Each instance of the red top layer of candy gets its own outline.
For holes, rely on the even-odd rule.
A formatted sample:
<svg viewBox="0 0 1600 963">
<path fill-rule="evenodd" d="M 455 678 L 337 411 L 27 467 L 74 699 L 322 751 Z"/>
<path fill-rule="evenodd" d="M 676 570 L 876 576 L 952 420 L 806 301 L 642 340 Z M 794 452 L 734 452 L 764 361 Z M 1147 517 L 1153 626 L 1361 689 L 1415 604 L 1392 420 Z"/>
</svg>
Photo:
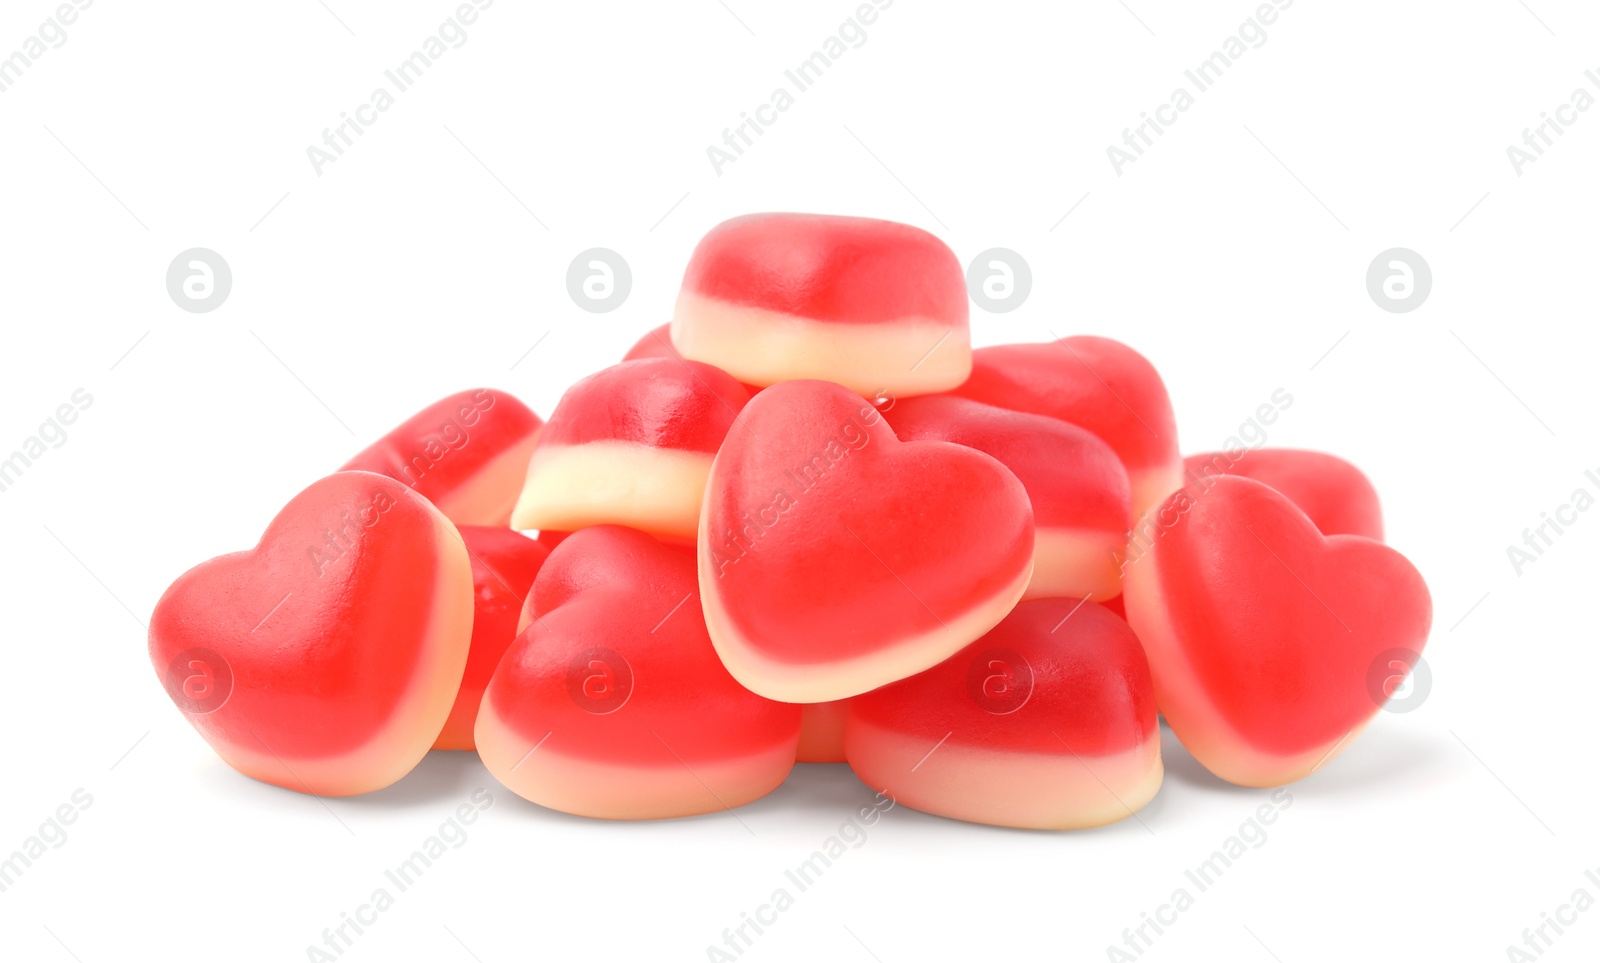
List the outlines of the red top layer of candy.
<svg viewBox="0 0 1600 963">
<path fill-rule="evenodd" d="M 578 381 L 563 395 L 540 438 L 540 445 L 574 445 L 598 441 L 620 441 L 661 448 L 714 454 L 750 395 L 738 381 L 716 367 L 702 363 L 665 358 L 625 361 Z"/>
<path fill-rule="evenodd" d="M 968 296 L 963 271 L 953 252 L 937 237 L 909 225 L 865 218 L 793 213 L 767 213 L 733 218 L 712 229 L 695 249 L 685 273 L 683 290 L 738 305 L 765 309 L 820 321 L 872 325 L 920 316 L 965 329 L 968 322 Z"/>
<path fill-rule="evenodd" d="M 371 471 L 402 481 L 430 500 L 435 502 L 474 475 L 510 447 L 542 427 L 540 418 L 518 399 L 504 392 L 483 388 L 464 391 L 446 397 L 417 413 L 348 461 L 341 470 Z"/>
<path fill-rule="evenodd" d="M 924 736 L 929 745 L 944 741 L 989 749 L 1068 756 L 1105 756 L 1141 745 L 1154 734 L 1157 711 L 1147 659 L 1138 639 L 1124 621 L 1097 604 L 1071 599 L 1042 599 L 1021 603 L 994 629 L 946 661 L 922 673 L 851 699 L 851 716 L 890 730 Z"/>
<path fill-rule="evenodd" d="M 1113 448 L 1131 472 L 1178 461 L 1178 439 L 1172 409 L 1164 384 L 1154 367 L 1133 349 L 1113 339 L 1076 335 L 1053 342 L 991 346 L 973 351 L 973 369 L 969 380 L 953 392 L 960 396 L 1018 411 L 1047 415 L 1076 424 L 1093 432 Z"/>
</svg>

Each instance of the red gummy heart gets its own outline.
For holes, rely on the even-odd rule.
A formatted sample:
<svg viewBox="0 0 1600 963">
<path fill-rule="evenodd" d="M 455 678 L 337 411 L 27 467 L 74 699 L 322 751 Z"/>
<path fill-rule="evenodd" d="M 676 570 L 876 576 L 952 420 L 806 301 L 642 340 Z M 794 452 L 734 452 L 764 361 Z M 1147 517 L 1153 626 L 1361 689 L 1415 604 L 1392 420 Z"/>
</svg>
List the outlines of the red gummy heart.
<svg viewBox="0 0 1600 963">
<path fill-rule="evenodd" d="M 424 756 L 446 719 L 463 673 L 473 622 L 472 574 L 466 551 L 454 526 L 427 500 L 393 479 L 366 472 L 340 472 L 313 483 L 279 511 L 254 549 L 213 558 L 181 575 L 160 599 L 150 622 L 149 653 L 169 695 L 224 760 L 245 775 L 286 788 L 322 795 L 347 795 L 383 788 L 403 776 Z"/>
<path fill-rule="evenodd" d="M 950 389 L 961 383 L 971 368 L 968 293 L 961 265 L 953 252 L 935 236 L 909 225 L 867 218 L 795 213 L 764 213 L 734 218 L 717 225 L 699 242 L 686 269 L 671 325 L 673 345 L 685 358 L 712 363 L 743 382 L 763 386 L 794 378 L 824 378 L 865 393 L 880 391 L 906 396 Z"/>
<path fill-rule="evenodd" d="M 845 737 L 848 762 L 861 779 L 915 809 L 970 821 L 1026 828 L 1081 828 L 1105 824 L 1130 815 L 1154 796 L 1163 778 L 1156 710 L 1145 653 L 1127 624 L 1095 603 L 1066 598 L 1023 601 L 991 633 L 925 672 L 849 700 Z"/>
<path fill-rule="evenodd" d="M 1180 740 L 1213 773 L 1236 784 L 1278 786 L 1313 773 L 1344 746 L 1371 719 L 1389 693 L 1372 684 L 1374 667 L 1394 662 L 1415 665 L 1431 626 L 1431 598 L 1419 573 L 1401 554 L 1378 542 L 1354 535 L 1324 536 L 1287 497 L 1253 479 L 1221 475 L 1178 491 L 1151 514 L 1158 526 L 1131 547 L 1125 578 L 1126 615 L 1149 654 L 1159 708 Z"/>
<path fill-rule="evenodd" d="M 706 479 L 715 453 L 749 396 L 732 377 L 710 365 L 670 358 L 650 358 L 619 363 L 578 381 L 564 394 L 551 416 L 528 463 L 522 491 L 511 519 L 512 528 L 568 531 L 592 525 L 621 524 L 686 543 L 694 538 Z"/>
<path fill-rule="evenodd" d="M 543 421 L 516 398 L 505 392 L 482 388 L 456 393 L 429 405 L 352 458 L 341 471 L 371 471 L 400 480 L 434 503 L 457 525 L 506 526 Z"/>
<path fill-rule="evenodd" d="M 1381 541 L 1384 533 L 1379 497 L 1370 480 L 1353 464 L 1336 456 L 1318 451 L 1283 448 L 1258 448 L 1191 455 L 1185 459 L 1185 473 L 1191 483 L 1201 484 L 1208 476 L 1228 474 L 1249 477 L 1268 485 L 1287 497 L 1309 517 L 1325 535 L 1346 534 L 1359 535 Z"/>
<path fill-rule="evenodd" d="M 731 432 L 718 454 L 707 489 L 699 536 L 700 587 L 711 637 L 730 673 L 755 692 L 784 701 L 813 703 L 845 698 L 926 669 L 987 632 L 1008 613 L 1027 586 L 1032 569 L 1033 518 L 1027 494 L 1018 479 L 991 457 L 968 447 L 934 441 L 900 442 L 872 404 L 836 383 L 800 380 L 778 383 L 759 394 L 744 408 L 745 430 Z"/>
<path fill-rule="evenodd" d="M 603 818 L 663 818 L 715 811 L 753 801 L 782 783 L 794 763 L 800 728 L 800 707 L 769 701 L 738 685 L 718 660 L 702 620 L 693 552 L 621 526 L 592 526 L 569 535 L 551 554 L 536 579 L 528 603 L 530 622 L 497 667 L 480 709 L 475 738 L 485 766 L 510 789 L 538 804 L 570 813 Z"/>
<path fill-rule="evenodd" d="M 953 394 L 1005 408 L 1055 417 L 1094 432 L 1114 450 L 1127 468 L 1131 486 L 1133 518 L 1137 519 L 1182 484 L 1182 467 L 1173 411 L 1165 385 L 1152 364 L 1128 346 L 1111 339 L 1091 336 L 1073 336 L 1046 343 L 997 345 L 974 351 L 972 375 Z"/>
</svg>

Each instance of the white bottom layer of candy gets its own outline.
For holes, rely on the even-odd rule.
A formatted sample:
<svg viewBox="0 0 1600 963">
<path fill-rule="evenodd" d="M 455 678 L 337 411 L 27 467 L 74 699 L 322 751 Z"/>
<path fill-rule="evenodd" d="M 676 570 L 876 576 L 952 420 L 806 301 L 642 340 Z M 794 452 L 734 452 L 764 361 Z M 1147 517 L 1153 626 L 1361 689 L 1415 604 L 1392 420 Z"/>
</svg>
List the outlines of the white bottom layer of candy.
<svg viewBox="0 0 1600 963">
<path fill-rule="evenodd" d="M 628 442 L 591 442 L 582 444 L 542 446 L 535 451 L 527 467 L 527 475 L 511 523 L 512 528 L 569 531 L 596 524 L 617 524 L 680 540 L 694 540 L 697 530 L 700 510 L 713 458 L 711 454 L 652 447 Z"/>
<path fill-rule="evenodd" d="M 1126 540 L 1123 534 L 1059 527 L 1038 527 L 1035 534 L 1034 572 L 1024 598 L 1088 598 L 1101 603 L 1122 592 L 1120 568 L 1117 556 L 1125 547 Z"/>
<path fill-rule="evenodd" d="M 1154 797 L 1163 778 L 1158 730 L 1152 730 L 1144 744 L 1110 755 L 1045 754 L 974 748 L 950 740 L 940 745 L 937 739 L 916 738 L 852 718 L 845 737 L 849 763 L 862 781 L 912 809 L 971 822 L 1028 829 L 1078 829 L 1104 825 L 1129 817 Z"/>
<path fill-rule="evenodd" d="M 1137 524 L 1143 514 L 1158 506 L 1169 496 L 1183 486 L 1185 480 L 1180 459 L 1175 459 L 1171 464 L 1129 472 L 1131 499 L 1131 516 Z"/>
<path fill-rule="evenodd" d="M 890 396 L 903 397 L 952 389 L 965 381 L 971 369 L 970 333 L 966 326 L 917 317 L 875 324 L 823 322 L 765 309 L 743 306 L 685 291 L 679 295 L 672 323 L 672 341 L 684 358 L 715 365 L 744 383 L 764 386 L 791 379 L 832 380 L 870 398 L 880 391 Z"/>
<path fill-rule="evenodd" d="M 510 518 L 525 477 L 529 460 L 535 448 L 539 434 L 537 430 L 488 462 L 466 483 L 436 500 L 436 506 L 457 525 L 476 525 L 504 527 Z"/>
<path fill-rule="evenodd" d="M 1228 782 L 1251 787 L 1276 787 L 1299 780 L 1319 770 L 1359 736 L 1371 717 L 1335 739 L 1297 753 L 1274 753 L 1257 749 L 1229 723 L 1200 684 L 1194 668 L 1180 646 L 1162 594 L 1157 557 L 1150 554 L 1129 564 L 1125 578 L 1125 609 L 1129 623 L 1148 655 L 1158 708 L 1181 743 L 1209 771 Z"/>
<path fill-rule="evenodd" d="M 698 761 L 688 765 L 672 759 L 660 766 L 617 764 L 563 755 L 546 744 L 529 753 L 538 740 L 530 740 L 507 728 L 488 704 L 483 705 L 476 730 L 477 749 L 490 772 L 509 789 L 537 805 L 571 814 L 602 819 L 649 819 L 681 817 L 721 811 L 757 800 L 783 783 L 794 765 L 795 741 L 790 739 L 756 754 L 715 762 Z"/>
<path fill-rule="evenodd" d="M 343 754 L 312 757 L 296 756 L 265 738 L 260 750 L 252 740 L 235 743 L 217 740 L 210 743 L 221 758 L 236 770 L 255 779 L 300 792 L 324 796 L 346 796 L 375 791 L 393 784 L 414 769 L 433 745 L 453 706 L 467 662 L 474 608 L 473 579 L 468 552 L 453 524 L 441 515 L 435 517 L 436 538 L 441 548 L 424 653 L 414 665 L 407 690 L 373 739 Z"/>
<path fill-rule="evenodd" d="M 711 552 L 699 552 L 699 585 L 708 631 L 725 668 L 745 687 L 767 699 L 795 703 L 816 703 L 843 699 L 913 675 L 939 663 L 989 631 L 1010 613 L 1028 586 L 1032 572 L 1032 560 L 999 594 L 959 615 L 943 617 L 939 628 L 871 649 L 856 657 L 809 664 L 777 661 L 756 650 L 733 625 L 721 603 L 717 590 L 718 573 Z"/>
</svg>

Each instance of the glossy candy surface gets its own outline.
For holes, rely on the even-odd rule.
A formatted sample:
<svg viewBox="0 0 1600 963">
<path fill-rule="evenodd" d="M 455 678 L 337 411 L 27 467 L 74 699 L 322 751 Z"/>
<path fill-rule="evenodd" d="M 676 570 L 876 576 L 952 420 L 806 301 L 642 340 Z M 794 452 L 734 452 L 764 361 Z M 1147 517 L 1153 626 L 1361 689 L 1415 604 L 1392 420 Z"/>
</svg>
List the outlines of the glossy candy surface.
<svg viewBox="0 0 1600 963">
<path fill-rule="evenodd" d="M 763 386 L 790 379 L 826 378 L 868 395 L 880 392 L 901 396 L 951 389 L 962 382 L 971 366 L 967 292 L 963 268 L 948 247 L 933 235 L 909 225 L 865 218 L 771 212 L 735 218 L 713 228 L 696 247 L 686 271 L 671 326 L 672 340 L 684 357 L 715 364 L 743 382 Z"/>
<path fill-rule="evenodd" d="M 1347 534 L 1358 535 L 1381 541 L 1384 536 L 1382 514 L 1377 493 L 1371 482 L 1356 466 L 1337 456 L 1317 451 L 1281 448 L 1259 448 L 1192 455 L 1185 459 L 1185 473 L 1190 483 L 1215 475 L 1231 474 L 1253 478 L 1279 491 L 1304 511 L 1325 535 Z"/>
<path fill-rule="evenodd" d="M 685 542 L 694 538 L 707 474 L 716 451 L 749 397 L 744 388 L 724 372 L 708 365 L 662 357 L 623 362 L 583 379 L 569 389 L 555 408 L 527 465 L 527 476 L 511 522 L 513 528 L 570 531 L 596 524 L 621 524 Z"/>
<path fill-rule="evenodd" d="M 925 669 L 985 633 L 1009 611 L 1028 585 L 1033 563 L 1033 517 L 1023 485 L 996 460 L 971 448 L 935 441 L 901 442 L 873 405 L 849 390 L 828 382 L 797 380 L 764 389 L 744 410 L 744 429 L 730 433 L 716 460 L 707 489 L 699 542 L 700 587 L 707 623 L 718 652 L 736 679 L 769 698 L 806 703 L 839 700 Z"/>
<path fill-rule="evenodd" d="M 1097 435 L 1117 453 L 1130 477 L 1132 515 L 1135 519 L 1182 485 L 1182 464 L 1172 408 L 1164 383 L 1152 365 L 1141 355 L 1120 342 L 1101 337 L 1075 336 L 1044 343 L 999 345 L 975 350 L 971 377 L 953 392 L 959 396 L 1018 411 L 1047 415 L 1075 424 Z"/>
<path fill-rule="evenodd" d="M 1130 525 L 1129 484 L 1126 471 L 1112 449 L 1089 431 L 1054 418 L 1012 411 L 952 396 L 928 396 L 897 400 L 883 412 L 902 441 L 939 440 L 964 445 L 993 456 L 1015 474 L 1029 494 L 1035 521 L 1034 573 L 1025 597 L 1067 597 L 1106 600 L 1122 592 L 1118 559 L 1125 545 Z"/>
<path fill-rule="evenodd" d="M 1075 599 L 1026 600 L 989 633 L 930 670 L 850 700 L 845 752 L 861 780 L 915 809 L 969 821 L 1024 828 L 1064 829 L 1097 826 L 1127 817 L 1155 796 L 1163 776 L 1154 697 L 1144 651 L 1126 623 L 1094 603 Z"/>
<path fill-rule="evenodd" d="M 398 479 L 435 504 L 449 519 L 459 525 L 506 526 L 518 496 L 528 460 L 543 424 L 537 415 L 510 394 L 493 389 L 472 389 L 446 397 L 419 412 L 347 462 L 341 470 L 374 472 Z"/>
<path fill-rule="evenodd" d="M 1413 666 L 1429 634 L 1432 612 L 1429 591 L 1415 568 L 1396 551 L 1374 540 L 1350 535 L 1324 536 L 1286 496 L 1253 479 L 1225 475 L 1175 492 L 1153 515 L 1160 522 L 1145 544 L 1132 544 L 1124 587 L 1128 619 L 1149 654 L 1159 707 L 1176 735 L 1205 767 L 1225 780 L 1251 786 L 1279 786 L 1312 773 L 1333 758 L 1366 725 L 1392 691 L 1395 663 Z"/>
<path fill-rule="evenodd" d="M 470 559 L 474 583 L 474 615 L 470 651 L 457 697 L 445 724 L 435 742 L 434 749 L 469 750 L 475 748 L 473 731 L 482 696 L 496 667 L 518 633 L 521 611 L 539 569 L 551 550 L 548 544 L 509 529 L 479 526 L 459 526 Z"/>
<path fill-rule="evenodd" d="M 780 784 L 793 766 L 800 729 L 800 707 L 762 699 L 734 682 L 718 660 L 701 619 L 693 553 L 621 526 L 598 526 L 574 532 L 553 551 L 538 575 L 529 602 L 533 619 L 508 652 L 492 678 L 477 722 L 477 747 L 486 766 L 506 786 L 534 803 L 574 814 L 605 818 L 661 818 L 717 811 L 757 799 Z"/>
<path fill-rule="evenodd" d="M 348 795 L 384 788 L 411 770 L 427 751 L 447 718 L 466 664 L 473 617 L 471 566 L 457 529 L 427 500 L 393 479 L 365 472 L 340 472 L 317 481 L 291 500 L 273 519 L 255 548 L 206 561 L 178 578 L 160 599 L 150 621 L 149 656 L 168 693 L 193 726 L 231 767 L 263 782 L 318 795 Z"/>
</svg>

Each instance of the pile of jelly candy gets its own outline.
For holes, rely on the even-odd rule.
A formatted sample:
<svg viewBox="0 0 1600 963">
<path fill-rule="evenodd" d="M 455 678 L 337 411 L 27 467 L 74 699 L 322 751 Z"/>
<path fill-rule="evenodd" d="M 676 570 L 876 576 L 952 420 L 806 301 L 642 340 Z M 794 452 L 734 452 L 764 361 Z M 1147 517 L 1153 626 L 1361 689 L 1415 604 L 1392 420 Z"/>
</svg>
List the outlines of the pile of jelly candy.
<svg viewBox="0 0 1600 963">
<path fill-rule="evenodd" d="M 783 783 L 797 762 L 845 762 L 868 786 L 918 810 L 975 822 L 1030 828 L 1087 828 L 1127 817 L 1157 794 L 1163 776 L 1158 714 L 1206 770 L 1241 786 L 1281 786 L 1323 767 L 1370 721 L 1420 654 L 1431 625 L 1430 593 L 1413 565 L 1385 543 L 1376 492 L 1354 465 L 1322 452 L 1248 447 L 1182 457 L 1167 389 L 1149 361 L 1118 341 L 1090 336 L 972 349 L 964 271 L 946 244 L 914 226 L 838 215 L 757 214 L 719 224 L 693 251 L 670 324 L 646 333 L 623 361 L 573 384 L 545 421 L 503 390 L 467 390 L 428 407 L 288 502 L 252 549 L 209 560 L 180 576 L 159 601 L 150 624 L 149 654 L 168 695 L 228 765 L 263 782 L 319 796 L 367 793 L 401 780 L 431 749 L 476 751 L 493 776 L 534 804 L 597 818 L 661 818 L 717 811 L 755 801 Z"/>
</svg>

